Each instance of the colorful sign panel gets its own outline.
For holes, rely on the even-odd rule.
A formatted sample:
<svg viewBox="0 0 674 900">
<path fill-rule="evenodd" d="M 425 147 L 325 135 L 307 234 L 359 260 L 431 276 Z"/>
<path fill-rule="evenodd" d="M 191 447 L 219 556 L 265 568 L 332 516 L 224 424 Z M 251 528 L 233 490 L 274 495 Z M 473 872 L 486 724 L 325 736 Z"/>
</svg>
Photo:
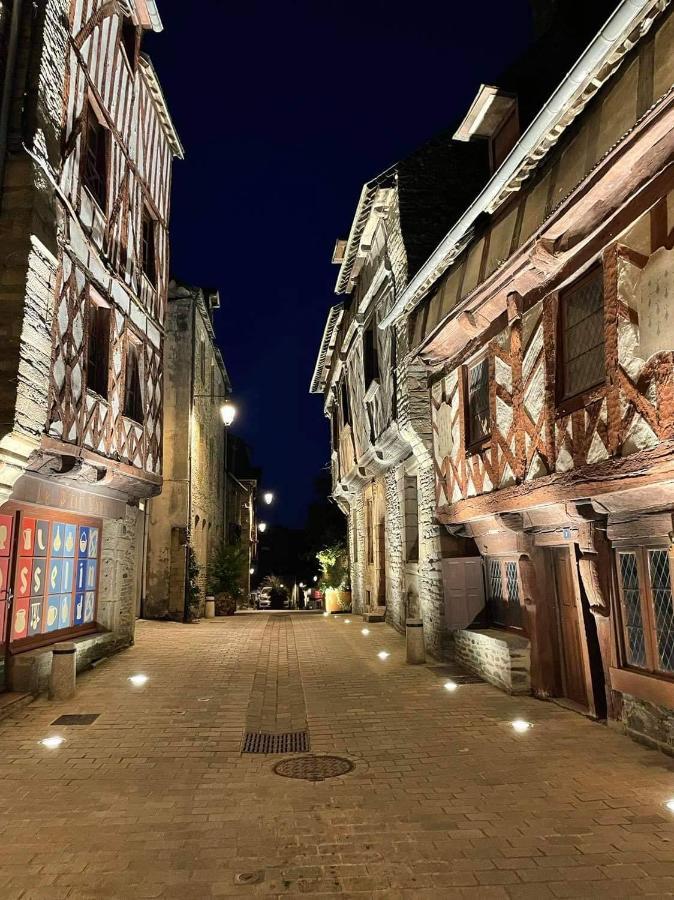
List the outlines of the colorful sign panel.
<svg viewBox="0 0 674 900">
<path fill-rule="evenodd" d="M 70 517 L 68 522 L 46 512 L 38 514 L 20 514 L 17 563 L 14 578 L 14 596 L 11 635 L 12 641 L 44 635 L 94 623 L 97 603 L 100 527 L 88 521 L 79 521 Z M 8 527 L 11 531 L 12 517 L 0 517 L 0 579 L 9 577 L 9 573 L 3 570 L 2 541 L 2 519 L 9 519 Z"/>
</svg>

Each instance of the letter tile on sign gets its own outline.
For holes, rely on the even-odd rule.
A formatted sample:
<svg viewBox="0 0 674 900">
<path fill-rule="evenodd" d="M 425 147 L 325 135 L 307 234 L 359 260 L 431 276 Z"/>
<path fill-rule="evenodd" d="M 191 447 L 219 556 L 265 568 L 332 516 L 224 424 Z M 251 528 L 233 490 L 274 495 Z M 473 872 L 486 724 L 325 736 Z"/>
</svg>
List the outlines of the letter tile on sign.
<svg viewBox="0 0 674 900">
<path fill-rule="evenodd" d="M 27 596 L 32 593 L 31 580 L 32 560 L 29 558 L 19 558 L 16 574 L 15 589 L 15 593 L 19 596 Z"/>
<path fill-rule="evenodd" d="M 33 559 L 31 585 L 30 593 L 32 596 L 43 595 L 45 591 L 46 579 L 46 559 L 35 558 Z"/>
<path fill-rule="evenodd" d="M 71 621 L 71 594 L 63 594 L 60 596 L 59 617 L 58 627 L 61 629 L 70 627 Z"/>
<path fill-rule="evenodd" d="M 97 564 L 95 560 L 90 560 L 87 564 L 86 589 L 89 590 L 95 590 L 96 586 L 96 570 Z"/>
<path fill-rule="evenodd" d="M 77 593 L 75 597 L 74 625 L 82 625 L 84 621 L 85 593 Z"/>
<path fill-rule="evenodd" d="M 40 520 L 36 521 L 35 534 L 34 556 L 43 557 L 47 556 L 49 528 L 49 522 L 45 520 Z"/>
<path fill-rule="evenodd" d="M 5 600 L 8 582 L 9 559 L 5 557 L 0 557 L 0 599 Z M 0 633 L 0 641 L 2 637 L 2 633 Z"/>
<path fill-rule="evenodd" d="M 91 591 L 86 593 L 84 613 L 84 622 L 87 623 L 93 622 L 94 618 L 95 600 L 95 592 Z"/>
<path fill-rule="evenodd" d="M 19 556 L 33 557 L 34 553 L 34 546 L 36 522 L 34 518 L 29 518 L 23 517 L 21 525 L 21 531 L 19 543 Z"/>
<path fill-rule="evenodd" d="M 89 534 L 89 528 L 84 526 L 79 526 L 78 556 L 85 557 L 88 555 Z"/>
<path fill-rule="evenodd" d="M 91 558 L 96 558 L 98 554 L 98 547 L 99 529 L 91 527 L 89 537 L 89 549 L 88 556 Z"/>
<path fill-rule="evenodd" d="M 80 559 L 77 561 L 76 592 L 84 591 L 86 586 L 86 570 L 87 564 L 86 560 Z"/>
<path fill-rule="evenodd" d="M 13 521 L 13 517 L 9 515 L 0 515 L 0 556 L 9 556 L 11 550 Z"/>
<path fill-rule="evenodd" d="M 49 561 L 48 593 L 52 594 L 61 592 L 61 588 L 63 576 L 63 560 L 59 559 L 54 559 Z"/>
<path fill-rule="evenodd" d="M 11 635 L 11 640 L 18 640 L 26 637 L 28 628 L 28 617 L 29 597 L 15 598 L 13 609 L 13 619 Z"/>
<path fill-rule="evenodd" d="M 62 561 L 62 579 L 60 589 L 63 592 L 71 592 L 73 588 L 74 560 L 69 558 L 64 558 Z"/>
</svg>

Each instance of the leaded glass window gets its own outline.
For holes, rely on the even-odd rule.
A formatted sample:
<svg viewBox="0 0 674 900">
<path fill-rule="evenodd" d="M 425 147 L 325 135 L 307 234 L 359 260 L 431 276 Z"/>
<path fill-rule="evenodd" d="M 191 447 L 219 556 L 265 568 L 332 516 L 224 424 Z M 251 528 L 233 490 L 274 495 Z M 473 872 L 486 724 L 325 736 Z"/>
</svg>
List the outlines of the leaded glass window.
<svg viewBox="0 0 674 900">
<path fill-rule="evenodd" d="M 487 357 L 468 368 L 467 388 L 468 402 L 468 428 L 467 443 L 471 445 L 490 435 L 489 408 L 489 363 Z"/>
<path fill-rule="evenodd" d="M 561 294 L 561 330 L 562 399 L 573 397 L 602 382 L 605 378 L 603 270 L 598 266 Z"/>
<path fill-rule="evenodd" d="M 641 602 L 636 553 L 620 553 L 620 573 L 622 586 L 623 620 L 626 638 L 626 644 L 627 662 L 632 665 L 645 668 L 646 662 L 645 638 L 641 607 Z"/>
<path fill-rule="evenodd" d="M 489 595 L 488 604 L 490 618 L 493 624 L 511 628 L 522 628 L 522 620 L 517 561 L 507 561 L 491 558 L 487 562 L 488 591 Z"/>
<path fill-rule="evenodd" d="M 665 672 L 674 672 L 674 610 L 672 598 L 670 568 L 667 550 L 659 549 L 649 551 L 649 567 L 654 611 L 656 640 L 658 653 L 657 668 Z"/>
</svg>

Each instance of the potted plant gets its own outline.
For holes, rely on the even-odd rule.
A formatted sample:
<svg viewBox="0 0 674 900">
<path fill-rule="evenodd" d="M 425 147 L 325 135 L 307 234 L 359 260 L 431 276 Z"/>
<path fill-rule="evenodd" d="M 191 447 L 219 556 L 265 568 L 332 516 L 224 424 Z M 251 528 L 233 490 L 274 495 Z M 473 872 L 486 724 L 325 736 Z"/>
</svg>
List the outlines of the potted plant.
<svg viewBox="0 0 674 900">
<path fill-rule="evenodd" d="M 320 565 L 322 574 L 320 585 L 325 597 L 325 608 L 327 612 L 351 611 L 351 595 L 349 573 L 348 549 L 345 541 L 339 541 L 319 551 L 316 555 Z"/>
<path fill-rule="evenodd" d="M 282 609 L 286 607 L 288 600 L 288 592 L 280 577 L 275 575 L 268 575 L 262 582 L 262 588 L 268 590 L 271 609 Z"/>
<path fill-rule="evenodd" d="M 245 573 L 248 562 L 246 552 L 243 546 L 222 544 L 219 548 L 209 569 L 209 591 L 215 598 L 215 616 L 233 615 L 237 607 L 237 602 L 243 597 L 245 581 Z"/>
</svg>

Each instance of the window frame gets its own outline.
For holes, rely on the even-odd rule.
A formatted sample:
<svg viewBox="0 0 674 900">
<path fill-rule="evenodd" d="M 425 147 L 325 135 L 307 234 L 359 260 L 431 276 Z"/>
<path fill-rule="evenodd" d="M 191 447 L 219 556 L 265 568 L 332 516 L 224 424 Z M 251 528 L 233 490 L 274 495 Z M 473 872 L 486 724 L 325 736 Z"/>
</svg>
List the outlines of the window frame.
<svg viewBox="0 0 674 900">
<path fill-rule="evenodd" d="M 486 588 L 486 608 L 489 624 L 501 629 L 519 634 L 527 634 L 525 614 L 525 608 L 523 602 L 523 592 L 519 562 L 519 558 L 514 556 L 486 556 L 484 560 Z M 491 573 L 490 568 L 493 563 L 499 568 L 502 597 L 500 601 L 502 607 L 508 609 L 516 605 L 518 612 L 512 621 L 498 621 L 494 615 L 495 603 L 491 588 Z M 517 597 L 516 604 L 512 599 L 508 574 L 508 565 L 514 565 L 516 574 Z"/>
<path fill-rule="evenodd" d="M 462 365 L 462 374 L 464 394 L 463 410 L 464 414 L 464 432 L 466 453 L 470 455 L 491 445 L 492 431 L 491 400 L 490 394 L 491 358 L 489 351 L 485 351 L 477 357 Z M 476 366 L 486 363 L 488 431 L 478 437 L 474 437 L 472 433 L 472 422 L 470 396 L 470 373 Z"/>
<path fill-rule="evenodd" d="M 659 648 L 655 604 L 650 569 L 650 554 L 655 551 L 665 552 L 669 569 L 670 590 L 674 607 L 674 560 L 672 547 L 664 541 L 639 545 L 621 546 L 615 553 L 615 568 L 618 590 L 617 627 L 616 631 L 619 639 L 619 664 L 621 669 L 653 677 L 674 683 L 674 671 L 669 671 L 659 667 Z M 621 571 L 620 557 L 627 554 L 635 555 L 636 561 L 641 619 L 644 632 L 644 643 L 645 665 L 641 666 L 629 661 L 629 642 L 625 612 L 624 586 Z"/>
<path fill-rule="evenodd" d="M 86 389 L 108 403 L 110 396 L 110 361 L 112 313 L 110 305 L 104 301 L 102 297 L 92 289 L 89 293 L 87 308 L 87 337 L 86 360 Z M 93 388 L 90 381 L 90 359 L 91 337 L 93 332 L 92 325 L 92 313 L 98 314 L 100 310 L 105 310 L 107 314 L 107 343 L 105 347 L 105 358 L 104 365 L 100 365 L 105 371 L 105 392 L 98 391 L 99 383 Z"/>
<path fill-rule="evenodd" d="M 103 213 L 107 215 L 109 191 L 110 149 L 110 130 L 104 117 L 91 97 L 87 96 L 85 100 L 85 108 L 81 136 L 80 159 L 80 175 L 82 187 L 86 189 L 90 197 Z M 103 188 L 96 187 L 88 178 L 90 154 L 90 122 L 95 121 L 98 131 L 102 136 L 102 150 L 97 148 L 95 167 Z M 99 171 L 99 165 L 102 165 L 102 171 Z M 101 152 L 103 159 L 98 159 Z"/>
<path fill-rule="evenodd" d="M 143 349 L 143 342 L 136 334 L 128 329 L 125 336 L 125 351 L 123 409 L 123 416 L 138 425 L 143 427 L 145 423 L 145 407 L 143 393 L 143 374 L 141 369 Z M 133 414 L 139 410 L 129 408 L 128 400 L 129 392 L 129 351 L 132 346 L 136 355 L 138 370 L 138 401 L 140 409 L 140 419 Z"/>
<path fill-rule="evenodd" d="M 132 74 L 136 73 L 139 51 L 138 28 L 131 17 L 127 15 L 122 15 L 119 27 L 119 43 L 122 50 L 123 56 Z M 129 39 L 130 35 L 129 26 L 133 29 L 134 35 L 134 43 L 133 54 L 129 54 Z"/>
<path fill-rule="evenodd" d="M 599 259 L 571 283 L 557 293 L 556 328 L 556 351 L 555 396 L 558 413 L 566 414 L 584 406 L 588 402 L 598 396 L 605 389 L 607 376 L 606 363 L 605 319 L 606 313 L 604 274 L 603 264 Z M 566 394 L 565 374 L 566 352 L 568 347 L 566 322 L 567 310 L 566 298 L 572 293 L 598 276 L 601 283 L 602 297 L 602 325 L 603 371 L 600 378 L 592 384 L 586 386 L 572 394 Z"/>
<path fill-rule="evenodd" d="M 143 274 L 151 286 L 156 289 L 158 285 L 157 244 L 157 220 L 148 207 L 147 203 L 143 203 L 141 214 L 140 245 L 139 261 L 141 270 Z M 150 234 L 149 239 L 146 233 L 146 226 L 149 226 Z M 151 248 L 151 260 L 148 256 L 148 248 Z"/>
<path fill-rule="evenodd" d="M 379 348 L 377 338 L 377 327 L 374 317 L 363 330 L 362 339 L 363 365 L 363 373 L 364 385 L 366 393 L 372 384 L 380 382 L 381 374 L 379 355 Z"/>
</svg>

